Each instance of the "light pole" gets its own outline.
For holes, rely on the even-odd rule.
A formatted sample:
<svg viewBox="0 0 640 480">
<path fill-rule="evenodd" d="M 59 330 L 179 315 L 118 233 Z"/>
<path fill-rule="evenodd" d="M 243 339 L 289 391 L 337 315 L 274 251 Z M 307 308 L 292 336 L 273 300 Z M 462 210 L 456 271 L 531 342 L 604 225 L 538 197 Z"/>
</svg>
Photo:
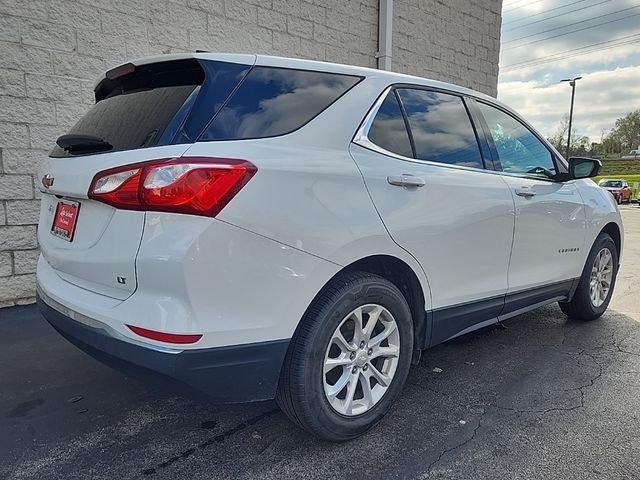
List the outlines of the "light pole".
<svg viewBox="0 0 640 480">
<path fill-rule="evenodd" d="M 581 79 L 583 77 L 579 76 L 572 79 L 564 79 L 560 82 L 568 82 L 572 88 L 572 92 L 571 99 L 569 120 L 568 133 L 567 145 L 566 154 L 567 161 L 570 155 L 570 145 L 572 124 L 573 110 L 574 105 L 575 89 L 576 81 Z"/>
</svg>

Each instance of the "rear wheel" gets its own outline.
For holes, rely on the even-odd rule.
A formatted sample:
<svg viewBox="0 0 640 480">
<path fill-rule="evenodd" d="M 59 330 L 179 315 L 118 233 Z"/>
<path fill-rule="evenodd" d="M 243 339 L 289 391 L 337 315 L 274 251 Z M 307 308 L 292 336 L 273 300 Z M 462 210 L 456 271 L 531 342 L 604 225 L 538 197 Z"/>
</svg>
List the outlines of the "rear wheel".
<svg viewBox="0 0 640 480">
<path fill-rule="evenodd" d="M 607 233 L 601 233 L 597 238 L 590 252 L 573 299 L 569 302 L 559 302 L 560 307 L 563 312 L 570 317 L 585 320 L 592 320 L 600 317 L 606 310 L 610 302 L 614 287 L 618 268 L 618 252 L 614 241 Z"/>
<path fill-rule="evenodd" d="M 392 283 L 379 276 L 362 272 L 356 272 L 336 278 L 313 303 L 305 315 L 290 345 L 282 371 L 276 400 L 286 415 L 301 427 L 326 440 L 343 441 L 354 438 L 364 433 L 381 419 L 389 409 L 401 390 L 409 370 L 413 345 L 413 328 L 410 310 L 404 296 Z"/>
</svg>

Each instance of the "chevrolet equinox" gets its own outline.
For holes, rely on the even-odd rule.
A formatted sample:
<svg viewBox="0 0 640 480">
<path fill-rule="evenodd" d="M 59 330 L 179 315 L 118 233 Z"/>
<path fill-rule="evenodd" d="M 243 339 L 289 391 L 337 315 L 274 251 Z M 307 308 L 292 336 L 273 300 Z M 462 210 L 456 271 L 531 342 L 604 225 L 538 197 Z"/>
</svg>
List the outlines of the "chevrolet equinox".
<svg viewBox="0 0 640 480">
<path fill-rule="evenodd" d="M 110 69 L 95 87 L 95 104 L 57 143 L 42 165 L 39 180 L 42 202 L 38 233 L 41 254 L 37 266 L 38 302 L 43 315 L 63 336 L 91 355 L 134 376 L 152 377 L 181 390 L 204 393 L 220 403 L 275 399 L 291 421 L 322 438 L 339 442 L 361 435 L 380 420 L 400 394 L 411 364 L 429 347 L 555 301 L 568 316 L 589 321 L 601 316 L 611 301 L 623 242 L 622 222 L 613 197 L 588 179 L 599 172 L 598 160 L 563 157 L 521 117 L 494 98 L 450 84 L 374 69 L 258 55 L 197 53 L 144 58 Z"/>
</svg>

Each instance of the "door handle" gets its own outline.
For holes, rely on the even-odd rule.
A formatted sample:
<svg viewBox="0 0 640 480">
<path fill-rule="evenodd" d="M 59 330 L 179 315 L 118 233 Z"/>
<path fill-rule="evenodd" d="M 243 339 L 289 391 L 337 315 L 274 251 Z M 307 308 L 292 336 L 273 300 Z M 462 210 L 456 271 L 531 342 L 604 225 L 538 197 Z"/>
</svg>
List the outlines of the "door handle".
<svg viewBox="0 0 640 480">
<path fill-rule="evenodd" d="M 528 198 L 532 197 L 536 195 L 535 191 L 530 189 L 527 187 L 522 187 L 520 188 L 516 188 L 515 191 L 516 195 L 523 197 Z"/>
<path fill-rule="evenodd" d="M 387 178 L 388 183 L 395 186 L 412 187 L 421 187 L 426 184 L 425 180 L 422 178 L 406 174 L 401 175 L 389 176 Z"/>
</svg>

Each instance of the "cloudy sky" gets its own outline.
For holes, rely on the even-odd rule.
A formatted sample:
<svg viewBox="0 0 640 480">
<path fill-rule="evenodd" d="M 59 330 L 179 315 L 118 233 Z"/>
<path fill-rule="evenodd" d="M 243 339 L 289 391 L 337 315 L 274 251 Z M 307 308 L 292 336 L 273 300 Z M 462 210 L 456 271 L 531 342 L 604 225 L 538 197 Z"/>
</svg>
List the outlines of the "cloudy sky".
<svg viewBox="0 0 640 480">
<path fill-rule="evenodd" d="M 567 83 L 559 83 L 562 79 L 580 76 L 584 78 L 577 82 L 574 112 L 574 127 L 579 134 L 589 136 L 592 141 L 600 141 L 603 129 L 609 130 L 617 118 L 640 107 L 640 0 L 504 0 L 498 98 L 517 110 L 544 134 L 548 136 L 553 134 L 562 116 L 569 113 L 570 88 Z"/>
</svg>

